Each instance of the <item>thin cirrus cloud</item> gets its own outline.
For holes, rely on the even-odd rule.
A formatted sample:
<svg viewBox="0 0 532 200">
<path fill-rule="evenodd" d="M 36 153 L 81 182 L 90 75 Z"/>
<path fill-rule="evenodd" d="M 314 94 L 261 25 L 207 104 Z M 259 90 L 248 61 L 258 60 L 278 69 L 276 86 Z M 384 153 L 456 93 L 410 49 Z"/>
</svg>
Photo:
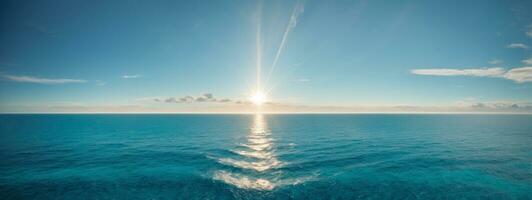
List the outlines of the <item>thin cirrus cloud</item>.
<svg viewBox="0 0 532 200">
<path fill-rule="evenodd" d="M 142 76 L 138 74 L 130 75 L 126 75 L 128 74 L 122 76 L 123 79 L 132 79 L 139 78 Z"/>
<path fill-rule="evenodd" d="M 295 80 L 297 82 L 310 82 L 310 79 L 304 78 L 300 78 Z"/>
<path fill-rule="evenodd" d="M 528 46 L 524 44 L 520 43 L 512 43 L 508 45 L 507 48 L 515 48 L 528 49 Z"/>
<path fill-rule="evenodd" d="M 1 75 L 4 79 L 16 82 L 28 83 L 45 84 L 58 84 L 79 83 L 84 83 L 88 82 L 86 80 L 78 79 L 67 79 L 63 78 L 57 79 L 44 78 L 29 76 L 6 75 L 5 75 Z"/>
<path fill-rule="evenodd" d="M 494 65 L 498 65 L 503 63 L 503 61 L 502 60 L 494 59 L 492 60 L 491 60 L 487 63 Z"/>
<path fill-rule="evenodd" d="M 503 68 L 495 67 L 496 68 L 492 68 L 470 69 L 451 69 L 447 68 L 429 69 L 418 69 L 412 70 L 413 75 L 414 74 L 421 75 L 444 76 L 468 76 L 489 77 L 496 77 L 501 75 L 505 73 L 504 69 Z"/>
<path fill-rule="evenodd" d="M 442 76 L 464 76 L 487 77 L 502 78 L 514 81 L 518 83 L 532 82 L 532 67 L 525 67 L 515 68 L 508 70 L 502 69 L 504 68 L 495 67 L 493 68 L 484 68 L 462 69 L 436 68 L 434 69 L 415 69 L 410 72 L 417 75 Z"/>
</svg>

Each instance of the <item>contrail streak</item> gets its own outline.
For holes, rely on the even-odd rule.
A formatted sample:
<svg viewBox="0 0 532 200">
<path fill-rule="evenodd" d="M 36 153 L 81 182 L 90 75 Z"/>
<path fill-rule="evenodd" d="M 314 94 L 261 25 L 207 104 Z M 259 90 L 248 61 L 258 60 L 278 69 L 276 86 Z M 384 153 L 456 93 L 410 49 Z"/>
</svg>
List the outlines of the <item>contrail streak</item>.
<svg viewBox="0 0 532 200">
<path fill-rule="evenodd" d="M 303 13 L 304 9 L 303 4 L 299 1 L 297 1 L 291 16 L 287 27 L 284 33 L 282 38 L 281 43 L 278 49 L 271 68 L 269 74 L 267 78 L 266 83 L 268 82 L 271 75 L 275 69 L 276 66 L 280 56 L 285 46 L 288 36 L 292 29 L 296 27 L 297 21 L 298 16 L 302 13 Z"/>
<path fill-rule="evenodd" d="M 256 91 L 260 91 L 261 90 L 260 86 L 261 82 L 261 70 L 262 56 L 261 37 L 261 27 L 262 7 L 261 2 L 258 6 L 257 22 L 256 41 Z"/>
<path fill-rule="evenodd" d="M 256 88 L 258 92 L 260 90 L 261 74 L 261 66 L 262 54 L 260 36 L 261 36 L 260 31 L 261 33 L 261 29 L 260 18 L 259 21 L 257 28 L 256 39 L 256 69 L 256 79 L 257 83 L 256 84 L 257 88 Z"/>
</svg>

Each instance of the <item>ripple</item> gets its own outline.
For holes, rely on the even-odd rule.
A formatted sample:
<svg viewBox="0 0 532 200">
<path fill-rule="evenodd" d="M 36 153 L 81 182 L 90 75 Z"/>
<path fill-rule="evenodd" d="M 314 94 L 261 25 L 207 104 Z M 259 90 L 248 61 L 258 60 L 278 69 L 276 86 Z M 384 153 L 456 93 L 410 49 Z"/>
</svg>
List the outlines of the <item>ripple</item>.
<svg viewBox="0 0 532 200">
<path fill-rule="evenodd" d="M 297 178 L 287 179 L 274 180 L 274 181 L 263 178 L 255 178 L 241 174 L 237 173 L 233 173 L 223 170 L 219 170 L 214 173 L 213 178 L 214 180 L 218 180 L 230 185 L 240 188 L 245 189 L 266 190 L 270 191 L 276 188 L 287 186 L 292 186 L 301 184 L 310 181 L 317 179 L 317 175 L 314 175 Z"/>
<path fill-rule="evenodd" d="M 230 151 L 239 155 L 252 158 L 263 159 L 270 159 L 274 156 L 273 153 L 269 152 L 261 151 L 250 151 L 236 150 L 232 150 Z"/>
<path fill-rule="evenodd" d="M 253 178 L 240 174 L 235 174 L 225 171 L 219 171 L 215 172 L 213 177 L 215 180 L 219 180 L 231 185 L 233 185 L 239 188 L 248 189 L 267 190 L 271 190 L 275 188 L 275 184 L 270 181 L 266 179 L 260 178 Z"/>
<path fill-rule="evenodd" d="M 241 146 L 249 148 L 256 151 L 261 151 L 268 150 L 272 148 L 272 144 L 270 143 L 266 143 L 264 144 L 252 144 L 254 145 L 248 144 L 241 144 Z"/>
<path fill-rule="evenodd" d="M 247 169 L 251 169 L 256 171 L 261 172 L 277 167 L 281 166 L 281 162 L 275 158 L 271 158 L 271 159 L 252 162 L 241 160 L 237 160 L 229 158 L 220 158 L 222 159 L 218 159 L 218 162 L 225 165 L 229 165 L 238 168 Z"/>
</svg>

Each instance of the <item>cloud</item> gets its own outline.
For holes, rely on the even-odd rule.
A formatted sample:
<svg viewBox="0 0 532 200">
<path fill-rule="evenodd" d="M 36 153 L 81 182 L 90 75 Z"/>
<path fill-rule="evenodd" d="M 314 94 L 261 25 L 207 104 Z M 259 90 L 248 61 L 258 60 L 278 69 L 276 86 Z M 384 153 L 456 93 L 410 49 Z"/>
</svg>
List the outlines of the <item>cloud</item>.
<svg viewBox="0 0 532 200">
<path fill-rule="evenodd" d="M 508 79 L 513 80 L 519 83 L 530 82 L 532 82 L 532 67 L 522 67 L 520 68 L 515 68 L 510 70 L 505 73 L 504 78 Z"/>
<path fill-rule="evenodd" d="M 303 78 L 299 78 L 299 79 L 294 80 L 297 82 L 310 82 L 310 79 Z"/>
<path fill-rule="evenodd" d="M 179 101 L 182 102 L 193 102 L 195 98 L 191 96 L 187 96 L 179 98 Z"/>
<path fill-rule="evenodd" d="M 213 97 L 212 93 L 205 93 L 203 96 L 207 99 L 212 99 Z"/>
<path fill-rule="evenodd" d="M 528 31 L 526 33 L 527 36 L 532 38 L 532 25 L 531 23 L 528 27 Z"/>
<path fill-rule="evenodd" d="M 123 75 L 122 78 L 125 79 L 133 79 L 142 77 L 142 76 L 138 74 L 133 74 L 135 75 Z"/>
<path fill-rule="evenodd" d="M 494 65 L 498 65 L 503 63 L 503 61 L 502 60 L 494 59 L 492 60 L 491 60 L 487 63 Z"/>
<path fill-rule="evenodd" d="M 528 102 L 503 101 L 484 102 L 465 99 L 467 100 L 459 101 L 454 105 L 458 108 L 463 108 L 476 111 L 488 111 L 486 110 L 493 111 L 532 111 L 532 103 Z"/>
<path fill-rule="evenodd" d="M 523 113 L 532 114 L 532 102 L 525 100 L 509 100 L 481 101 L 475 98 L 465 98 L 459 101 L 441 105 L 427 105 L 423 106 L 404 104 L 395 104 L 382 105 L 376 104 L 368 105 L 358 104 L 341 106 L 335 105 L 308 105 L 297 103 L 279 102 L 263 104 L 261 110 L 266 113 L 428 113 Z M 51 113 L 55 112 L 90 113 L 255 113 L 258 107 L 246 101 L 231 100 L 230 103 L 214 103 L 201 105 L 187 104 L 176 106 L 175 102 L 168 103 L 160 102 L 165 98 L 153 97 L 146 97 L 135 100 L 142 102 L 132 103 L 129 102 L 104 104 L 95 104 L 79 102 L 44 102 L 33 104 L 12 104 L 0 103 L 0 113 Z M 154 98 L 159 98 L 159 103 L 153 103 Z M 174 98 L 175 101 L 179 101 L 179 98 Z M 219 102 L 226 101 L 222 98 Z M 202 95 L 199 97 L 206 97 Z"/>
<path fill-rule="evenodd" d="M 93 82 L 97 83 L 96 84 L 96 86 L 105 86 L 107 83 L 105 81 L 97 80 Z"/>
<path fill-rule="evenodd" d="M 410 71 L 414 74 L 420 75 L 443 76 L 465 76 L 488 77 L 503 78 L 517 82 L 517 83 L 532 82 L 532 67 L 526 67 L 514 68 L 506 71 L 502 68 L 495 67 L 497 68 L 490 68 L 468 69 L 450 69 L 446 68 L 432 69 L 417 69 Z"/>
<path fill-rule="evenodd" d="M 413 74 L 422 75 L 443 76 L 471 76 L 486 77 L 484 76 L 491 77 L 495 77 L 500 76 L 504 74 L 504 69 L 496 67 L 495 68 L 491 68 L 469 69 L 451 69 L 447 68 L 431 69 L 415 69 L 411 71 Z"/>
<path fill-rule="evenodd" d="M 532 57 L 529 58 L 524 60 L 522 60 L 522 64 L 523 63 L 526 65 L 532 65 Z"/>
<path fill-rule="evenodd" d="M 510 44 L 506 47 L 509 48 L 516 48 L 527 49 L 528 47 L 527 45 L 520 43 L 513 43 L 511 44 Z"/>
<path fill-rule="evenodd" d="M 158 98 L 153 98 L 153 100 L 157 102 L 174 103 L 237 103 L 242 101 L 239 101 L 226 98 L 219 99 L 215 98 L 213 94 L 211 93 L 206 93 L 204 94 L 196 97 L 188 95 L 187 96 L 179 97 Z"/>
<path fill-rule="evenodd" d="M 86 80 L 76 79 L 63 79 L 65 78 L 57 79 L 41 78 L 37 77 L 27 76 L 5 75 L 1 75 L 1 77 L 11 81 L 27 83 L 47 84 L 58 84 L 77 83 L 84 83 L 88 82 Z"/>
<path fill-rule="evenodd" d="M 164 102 L 169 103 L 178 103 L 179 101 L 174 97 L 170 97 L 172 98 L 168 98 L 164 100 Z M 156 99 L 154 100 L 159 102 L 161 100 L 158 99 Z"/>
</svg>

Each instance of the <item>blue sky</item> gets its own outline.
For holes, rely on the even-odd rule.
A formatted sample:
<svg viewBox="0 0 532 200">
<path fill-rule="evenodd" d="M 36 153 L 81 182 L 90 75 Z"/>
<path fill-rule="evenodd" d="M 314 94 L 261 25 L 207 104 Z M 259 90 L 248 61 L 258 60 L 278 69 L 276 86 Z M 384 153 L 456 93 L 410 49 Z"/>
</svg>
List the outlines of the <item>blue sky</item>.
<svg viewBox="0 0 532 200">
<path fill-rule="evenodd" d="M 247 102 L 256 85 L 257 37 L 260 41 L 261 59 L 261 87 L 268 92 L 268 102 L 263 109 L 276 112 L 532 112 L 532 12 L 532 1 L 248 1 L 68 1 L 1 1 L 0 7 L 0 112 L 245 112 L 255 108 Z M 272 65 L 278 53 L 278 58 L 274 71 Z"/>
</svg>

